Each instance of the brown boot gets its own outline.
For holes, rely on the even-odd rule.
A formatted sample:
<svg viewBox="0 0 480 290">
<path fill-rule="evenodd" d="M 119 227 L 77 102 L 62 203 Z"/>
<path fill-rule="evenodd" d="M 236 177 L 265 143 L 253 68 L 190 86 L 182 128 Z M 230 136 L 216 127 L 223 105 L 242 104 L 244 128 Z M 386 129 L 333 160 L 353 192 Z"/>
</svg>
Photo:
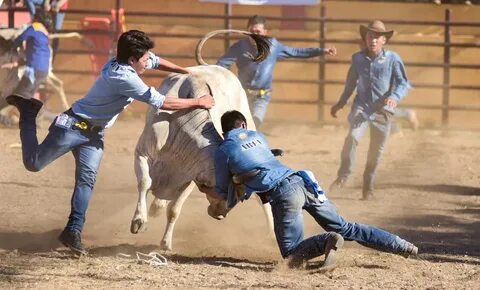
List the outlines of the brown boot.
<svg viewBox="0 0 480 290">
<path fill-rule="evenodd" d="M 341 248 L 343 247 L 344 241 L 343 237 L 339 234 L 335 233 L 331 233 L 331 237 L 327 240 L 325 247 L 325 259 L 322 268 L 331 267 L 335 264 L 336 260 L 336 251 Z"/>
</svg>

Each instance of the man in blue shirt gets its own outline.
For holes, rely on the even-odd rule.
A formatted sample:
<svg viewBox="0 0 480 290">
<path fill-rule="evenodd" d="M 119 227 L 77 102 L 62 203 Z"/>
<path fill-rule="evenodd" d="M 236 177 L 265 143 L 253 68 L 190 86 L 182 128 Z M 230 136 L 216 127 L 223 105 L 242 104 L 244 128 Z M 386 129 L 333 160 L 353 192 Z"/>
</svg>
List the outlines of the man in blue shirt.
<svg viewBox="0 0 480 290">
<path fill-rule="evenodd" d="M 26 43 L 26 52 L 25 50 L 26 59 L 25 70 L 23 75 L 13 92 L 13 94 L 29 99 L 33 98 L 41 83 L 46 80 L 50 67 L 49 33 L 52 28 L 52 20 L 48 13 L 44 11 L 39 11 L 35 16 L 32 24 L 13 41 L 11 48 L 13 50 Z M 19 64 L 15 63 L 2 65 L 2 68 L 10 68 Z"/>
<path fill-rule="evenodd" d="M 263 134 L 247 130 L 246 118 L 239 111 L 229 111 L 222 116 L 221 121 L 224 139 L 215 153 L 215 168 L 216 184 L 214 189 L 199 188 L 204 192 L 216 198 L 226 200 L 229 208 L 234 207 L 237 202 L 247 199 L 255 192 L 260 196 L 263 202 L 271 203 L 276 239 L 283 258 L 289 258 L 289 266 L 296 267 L 302 265 L 305 261 L 329 252 L 342 246 L 344 240 L 332 233 L 321 234 L 303 240 L 304 229 L 302 209 L 306 210 L 317 222 L 325 230 L 340 234 L 345 240 L 354 241 L 368 247 L 405 256 L 417 255 L 418 249 L 412 244 L 384 230 L 367 225 L 345 221 L 337 212 L 333 204 L 326 197 L 324 192 L 310 171 L 295 171 L 284 165 L 274 157 Z M 234 185 L 234 180 L 245 185 L 246 191 L 238 194 Z"/>
<path fill-rule="evenodd" d="M 272 82 L 273 69 L 278 59 L 287 58 L 309 58 L 326 54 L 334 56 L 337 50 L 333 47 L 324 49 L 320 48 L 294 48 L 284 45 L 275 38 L 270 38 L 271 44 L 270 55 L 263 61 L 259 63 L 253 61 L 251 56 L 256 54 L 256 48 L 249 38 L 245 38 L 232 45 L 225 54 L 218 60 L 217 64 L 228 69 L 234 62 L 237 66 L 239 79 L 247 94 L 254 121 L 258 129 L 264 118 L 271 98 Z M 248 20 L 247 29 L 249 32 L 261 35 L 267 35 L 267 30 L 265 25 L 266 21 L 264 17 L 255 15 Z"/>
<path fill-rule="evenodd" d="M 399 55 L 395 52 L 384 49 L 383 45 L 387 43 L 395 31 L 387 31 L 382 21 L 373 21 L 367 26 L 360 26 L 360 33 L 366 48 L 352 55 L 352 63 L 348 72 L 345 88 L 339 100 L 331 109 L 331 116 L 336 117 L 336 112 L 344 107 L 355 89 L 358 89 L 348 118 L 350 125 L 350 129 L 345 141 L 341 155 L 341 164 L 337 174 L 337 178 L 332 184 L 329 190 L 335 190 L 344 186 L 349 176 L 352 172 L 352 168 L 358 143 L 369 126 L 371 138 L 363 180 L 362 195 L 364 200 L 373 197 L 373 190 L 375 173 L 381 159 L 391 126 L 391 118 L 398 103 L 405 97 L 410 86 L 406 74 L 404 65 Z"/>
<path fill-rule="evenodd" d="M 117 117 L 134 99 L 147 103 L 157 109 L 175 110 L 195 107 L 208 109 L 214 105 L 213 97 L 209 95 L 196 99 L 190 99 L 165 96 L 161 94 L 153 87 L 149 87 L 141 80 L 140 75 L 147 69 L 157 69 L 188 74 L 188 70 L 156 56 L 150 50 L 154 47 L 154 43 L 143 31 L 132 30 L 122 34 L 118 40 L 117 49 L 117 57 L 113 58 L 104 65 L 101 73 L 86 96 L 74 103 L 71 109 L 58 116 L 50 126 L 48 135 L 42 143 L 38 144 L 35 119 L 42 106 L 42 102 L 31 96 L 16 94 L 7 97 L 7 102 L 17 107 L 20 113 L 20 136 L 22 144 L 22 152 L 23 162 L 27 170 L 37 172 L 59 157 L 70 151 L 74 154 L 76 167 L 74 191 L 71 202 L 71 213 L 67 224 L 59 239 L 64 245 L 68 247 L 77 255 L 87 254 L 81 242 L 81 232 L 84 225 L 86 212 L 95 182 L 97 173 L 103 153 L 104 141 L 104 129 L 113 125 Z"/>
</svg>

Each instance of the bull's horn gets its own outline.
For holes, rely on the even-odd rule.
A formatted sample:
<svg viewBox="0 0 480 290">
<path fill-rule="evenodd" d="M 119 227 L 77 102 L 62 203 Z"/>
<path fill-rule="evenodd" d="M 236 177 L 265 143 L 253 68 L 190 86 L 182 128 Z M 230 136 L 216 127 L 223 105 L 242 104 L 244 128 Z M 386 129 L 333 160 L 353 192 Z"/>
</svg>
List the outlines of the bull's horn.
<svg viewBox="0 0 480 290">
<path fill-rule="evenodd" d="M 215 35 L 223 33 L 237 33 L 249 36 L 253 39 L 256 45 L 257 49 L 257 54 L 253 60 L 256 62 L 260 62 L 264 60 L 269 56 L 271 43 L 270 38 L 266 36 L 263 36 L 245 31 L 239 30 L 227 29 L 222 30 L 216 30 L 208 33 L 198 42 L 195 53 L 197 64 L 208 65 L 201 56 L 201 50 L 204 44 L 207 40 Z"/>
</svg>

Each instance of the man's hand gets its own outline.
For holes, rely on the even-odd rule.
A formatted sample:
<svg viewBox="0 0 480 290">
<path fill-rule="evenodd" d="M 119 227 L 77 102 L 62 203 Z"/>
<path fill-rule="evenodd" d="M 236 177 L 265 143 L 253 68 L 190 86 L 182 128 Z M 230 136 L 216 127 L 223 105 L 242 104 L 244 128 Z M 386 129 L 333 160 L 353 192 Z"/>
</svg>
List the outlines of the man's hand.
<svg viewBox="0 0 480 290">
<path fill-rule="evenodd" d="M 1 65 L 0 68 L 3 69 L 10 69 L 14 68 L 18 66 L 18 62 L 12 62 L 10 63 L 6 63 Z"/>
<path fill-rule="evenodd" d="M 328 47 L 330 48 L 325 48 L 324 53 L 327 55 L 332 56 L 336 56 L 337 52 L 337 51 L 335 47 Z"/>
<path fill-rule="evenodd" d="M 397 102 L 394 98 L 390 97 L 389 97 L 385 99 L 385 104 L 390 107 L 393 108 L 395 108 L 397 106 Z"/>
<path fill-rule="evenodd" d="M 192 74 L 192 71 L 190 69 L 186 68 L 183 68 L 182 66 L 182 71 L 179 73 L 186 74 Z"/>
<path fill-rule="evenodd" d="M 215 101 L 213 97 L 211 95 L 207 94 L 198 99 L 198 106 L 199 106 L 206 109 L 210 109 L 215 105 Z"/>
<path fill-rule="evenodd" d="M 330 112 L 331 116 L 335 118 L 337 117 L 336 114 L 338 111 L 342 109 L 342 105 L 341 107 L 338 103 L 334 105 L 331 108 Z"/>
</svg>

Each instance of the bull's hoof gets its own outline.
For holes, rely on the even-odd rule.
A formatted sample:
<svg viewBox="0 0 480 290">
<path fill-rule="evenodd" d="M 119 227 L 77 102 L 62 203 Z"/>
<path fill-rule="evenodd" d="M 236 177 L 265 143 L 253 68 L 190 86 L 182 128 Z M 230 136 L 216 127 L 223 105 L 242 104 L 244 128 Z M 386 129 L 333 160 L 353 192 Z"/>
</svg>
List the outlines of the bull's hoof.
<svg viewBox="0 0 480 290">
<path fill-rule="evenodd" d="M 163 241 L 163 239 L 160 244 L 160 249 L 163 251 L 172 251 L 172 248 L 171 243 L 166 242 L 168 241 Z"/>
<path fill-rule="evenodd" d="M 141 219 L 136 219 L 131 221 L 131 226 L 130 230 L 132 234 L 137 234 L 141 232 L 144 232 L 147 228 L 147 223 L 142 221 Z"/>
</svg>

